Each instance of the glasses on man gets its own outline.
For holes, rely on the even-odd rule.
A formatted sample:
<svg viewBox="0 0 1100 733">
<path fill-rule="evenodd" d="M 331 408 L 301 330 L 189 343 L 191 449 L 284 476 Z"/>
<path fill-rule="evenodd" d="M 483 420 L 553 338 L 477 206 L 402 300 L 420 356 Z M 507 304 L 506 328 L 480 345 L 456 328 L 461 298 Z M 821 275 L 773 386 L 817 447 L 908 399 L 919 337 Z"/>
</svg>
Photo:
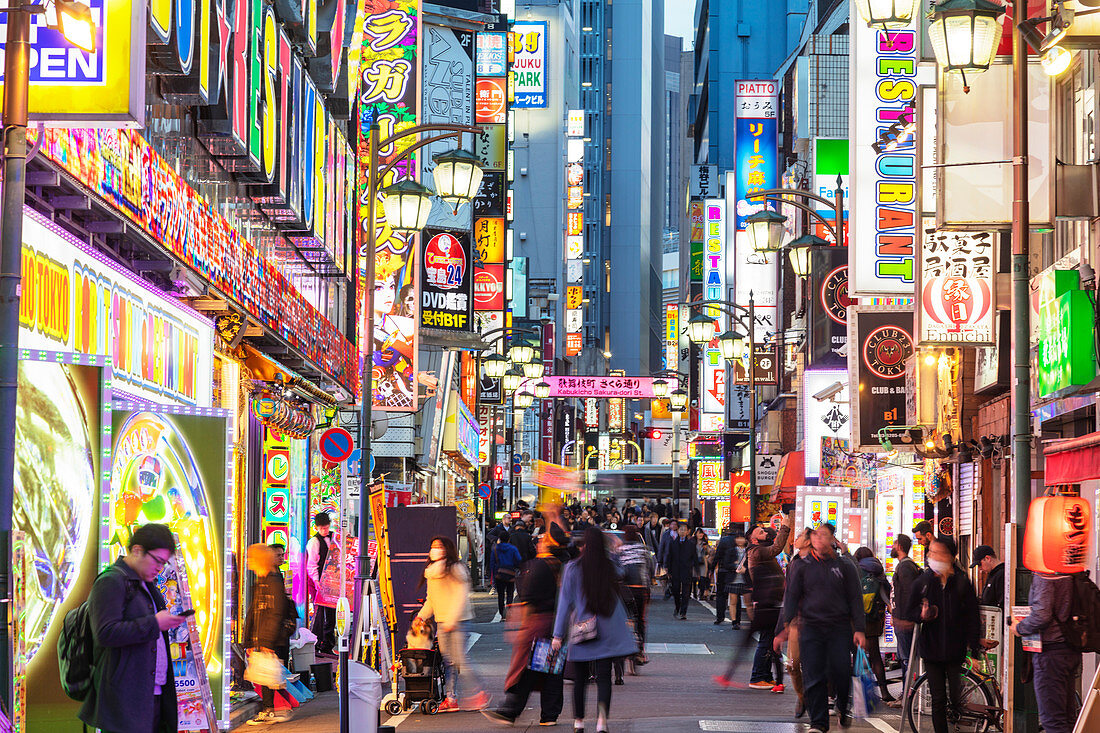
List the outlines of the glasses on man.
<svg viewBox="0 0 1100 733">
<path fill-rule="evenodd" d="M 171 558 L 170 556 L 163 556 L 157 555 L 151 552 L 146 553 L 157 565 L 157 567 L 164 567 L 168 563 Z"/>
</svg>

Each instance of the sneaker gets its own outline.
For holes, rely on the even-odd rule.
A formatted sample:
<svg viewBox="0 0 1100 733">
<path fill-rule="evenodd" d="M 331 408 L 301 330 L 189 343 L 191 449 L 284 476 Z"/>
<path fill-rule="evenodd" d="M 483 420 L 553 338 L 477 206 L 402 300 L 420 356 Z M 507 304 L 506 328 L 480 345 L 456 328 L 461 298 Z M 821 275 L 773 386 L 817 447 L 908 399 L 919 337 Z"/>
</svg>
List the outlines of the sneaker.
<svg viewBox="0 0 1100 733">
<path fill-rule="evenodd" d="M 850 728 L 853 723 L 853 719 L 851 715 L 845 712 L 841 712 L 838 717 L 839 717 L 839 723 L 842 728 Z"/>
<path fill-rule="evenodd" d="M 491 701 L 491 696 L 487 693 L 483 691 L 465 701 L 462 706 L 462 710 L 483 710 L 488 707 Z"/>
<path fill-rule="evenodd" d="M 682 613 L 679 615 L 679 619 L 682 620 L 686 620 L 687 616 L 686 617 L 686 613 Z"/>
<path fill-rule="evenodd" d="M 735 622 L 731 624 L 731 630 L 739 630 L 742 628 L 741 627 L 740 623 Z"/>
<path fill-rule="evenodd" d="M 491 721 L 504 725 L 511 725 L 515 723 L 515 718 L 506 715 L 498 711 L 485 709 L 483 709 L 479 712 L 485 717 Z"/>
<path fill-rule="evenodd" d="M 747 689 L 747 685 L 729 679 L 722 675 L 716 675 L 711 678 L 719 686 L 726 688 L 742 690 Z"/>
<path fill-rule="evenodd" d="M 447 698 L 439 704 L 437 713 L 459 712 L 459 707 L 456 701 L 451 698 Z"/>
<path fill-rule="evenodd" d="M 775 684 L 772 680 L 760 680 L 755 682 L 751 682 L 749 685 L 749 689 L 766 690 L 771 690 Z"/>
<path fill-rule="evenodd" d="M 780 694 L 784 693 L 785 689 L 784 685 L 781 683 L 779 683 L 774 685 L 771 689 L 772 693 Z"/>
<path fill-rule="evenodd" d="M 260 712 L 253 718 L 248 721 L 248 725 L 259 725 L 271 723 L 275 721 L 275 716 L 273 711 L 265 711 Z"/>
<path fill-rule="evenodd" d="M 713 622 L 714 624 L 715 625 L 720 625 L 724 623 L 724 619 L 717 619 Z"/>
<path fill-rule="evenodd" d="M 556 726 L 559 722 L 555 719 L 553 720 L 540 720 L 539 725 L 549 727 Z"/>
<path fill-rule="evenodd" d="M 285 709 L 284 710 L 278 711 L 273 714 L 271 722 L 275 723 L 279 723 L 288 721 L 292 716 L 291 710 Z"/>
</svg>

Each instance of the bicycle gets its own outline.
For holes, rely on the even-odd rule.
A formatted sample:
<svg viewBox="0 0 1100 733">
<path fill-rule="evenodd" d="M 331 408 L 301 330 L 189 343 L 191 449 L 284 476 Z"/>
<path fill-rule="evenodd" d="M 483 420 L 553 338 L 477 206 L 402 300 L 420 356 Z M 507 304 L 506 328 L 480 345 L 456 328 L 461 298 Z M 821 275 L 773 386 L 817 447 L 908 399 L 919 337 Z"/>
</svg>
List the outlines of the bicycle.
<svg viewBox="0 0 1100 733">
<path fill-rule="evenodd" d="M 995 676 L 986 673 L 982 668 L 986 660 L 976 660 L 968 656 L 964 665 L 961 696 L 958 709 L 948 709 L 948 720 L 954 730 L 960 733 L 988 733 L 992 731 L 1003 731 L 1004 708 L 1002 694 Z M 924 733 L 931 730 L 931 704 L 930 685 L 927 672 L 923 672 L 914 681 L 904 706 L 910 729 L 916 733 Z M 925 728 L 920 727 L 922 722 L 927 724 Z"/>
</svg>

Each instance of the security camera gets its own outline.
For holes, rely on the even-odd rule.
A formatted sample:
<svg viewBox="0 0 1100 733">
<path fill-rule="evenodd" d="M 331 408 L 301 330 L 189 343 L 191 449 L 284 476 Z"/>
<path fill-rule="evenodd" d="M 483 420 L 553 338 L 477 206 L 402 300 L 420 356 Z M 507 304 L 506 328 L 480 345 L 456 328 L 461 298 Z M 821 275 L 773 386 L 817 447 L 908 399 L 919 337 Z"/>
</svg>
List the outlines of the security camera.
<svg viewBox="0 0 1100 733">
<path fill-rule="evenodd" d="M 835 398 L 844 390 L 844 384 L 838 381 L 837 381 L 823 389 L 813 395 L 814 399 L 820 402 L 831 401 L 829 400 L 835 401 Z"/>
</svg>

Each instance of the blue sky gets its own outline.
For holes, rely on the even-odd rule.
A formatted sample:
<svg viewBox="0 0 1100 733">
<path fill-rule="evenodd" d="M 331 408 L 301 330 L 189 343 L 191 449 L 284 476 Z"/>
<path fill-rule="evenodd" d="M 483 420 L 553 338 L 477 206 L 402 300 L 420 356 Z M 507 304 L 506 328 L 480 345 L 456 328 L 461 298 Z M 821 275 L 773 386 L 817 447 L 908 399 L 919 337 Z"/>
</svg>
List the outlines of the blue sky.
<svg viewBox="0 0 1100 733">
<path fill-rule="evenodd" d="M 696 0 L 667 0 L 665 4 L 665 31 L 667 35 L 679 36 L 684 39 L 682 46 L 686 50 L 693 46 L 694 38 L 694 17 L 696 5 Z"/>
</svg>

